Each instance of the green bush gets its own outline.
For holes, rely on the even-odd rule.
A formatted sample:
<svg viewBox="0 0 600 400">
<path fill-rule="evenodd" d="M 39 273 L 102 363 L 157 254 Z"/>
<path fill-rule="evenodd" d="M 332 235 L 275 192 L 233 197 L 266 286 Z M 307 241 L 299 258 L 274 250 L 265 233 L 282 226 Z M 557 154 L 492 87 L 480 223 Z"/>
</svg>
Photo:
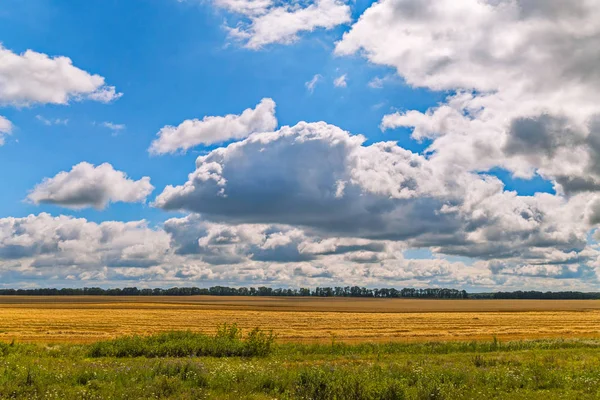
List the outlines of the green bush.
<svg viewBox="0 0 600 400">
<path fill-rule="evenodd" d="M 271 353 L 275 338 L 272 332 L 266 333 L 262 331 L 258 328 L 254 328 L 247 336 L 244 342 L 244 348 L 245 356 L 265 356 Z"/>
<path fill-rule="evenodd" d="M 242 332 L 235 324 L 231 325 L 226 324 L 219 327 L 215 336 L 187 331 L 175 331 L 146 336 L 133 335 L 93 344 L 88 353 L 90 357 L 172 357 L 208 356 L 219 357 L 242 356 L 242 357 L 265 356 L 271 353 L 275 338 L 272 333 L 266 333 L 257 328 L 252 331 L 244 338 Z"/>
</svg>

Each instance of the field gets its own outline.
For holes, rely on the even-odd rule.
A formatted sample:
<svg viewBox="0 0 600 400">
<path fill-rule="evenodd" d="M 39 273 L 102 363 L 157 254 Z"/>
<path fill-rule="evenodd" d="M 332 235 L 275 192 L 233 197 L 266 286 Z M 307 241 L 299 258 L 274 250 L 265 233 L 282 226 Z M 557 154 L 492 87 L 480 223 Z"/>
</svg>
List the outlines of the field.
<svg viewBox="0 0 600 400">
<path fill-rule="evenodd" d="M 243 329 L 258 327 L 275 332 L 280 342 L 327 342 L 332 339 L 347 342 L 381 341 L 440 341 L 489 340 L 494 336 L 504 340 L 562 337 L 600 337 L 600 301 L 586 300 L 429 300 L 391 299 L 219 297 L 205 296 L 182 297 L 34 297 L 2 296 L 0 300 L 0 340 L 9 341 L 50 343 L 55 342 L 83 343 L 106 339 L 128 334 L 149 334 L 176 329 L 212 333 L 220 323 L 236 323 Z"/>
<path fill-rule="evenodd" d="M 269 344 L 268 339 L 235 339 L 186 333 L 173 333 L 150 337 L 132 337 L 94 344 L 79 345 L 0 344 L 0 399 L 213 399 L 396 400 L 515 399 L 597 399 L 600 395 L 600 340 L 544 340 L 506 343 L 496 340 L 485 342 L 392 343 L 348 345 L 340 343 L 320 344 Z"/>
<path fill-rule="evenodd" d="M 392 400 L 509 399 L 599 399 L 600 391 L 600 301 L 432 300 L 382 299 L 199 297 L 0 297 L 0 399 L 217 399 Z"/>
</svg>

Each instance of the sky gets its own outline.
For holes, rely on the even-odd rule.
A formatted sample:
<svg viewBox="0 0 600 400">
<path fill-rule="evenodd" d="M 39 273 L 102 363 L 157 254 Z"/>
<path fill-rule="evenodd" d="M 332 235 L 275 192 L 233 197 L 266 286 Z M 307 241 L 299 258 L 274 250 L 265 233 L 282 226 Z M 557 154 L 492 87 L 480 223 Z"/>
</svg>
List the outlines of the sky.
<svg viewBox="0 0 600 400">
<path fill-rule="evenodd" d="M 592 0 L 355 0 L 280 1 L 272 0 L 28 0 L 2 0 L 0 14 L 0 287 L 249 286 L 300 287 L 360 285 L 370 287 L 450 287 L 472 291 L 529 290 L 599 290 L 600 254 L 600 78 L 600 4 Z"/>
</svg>

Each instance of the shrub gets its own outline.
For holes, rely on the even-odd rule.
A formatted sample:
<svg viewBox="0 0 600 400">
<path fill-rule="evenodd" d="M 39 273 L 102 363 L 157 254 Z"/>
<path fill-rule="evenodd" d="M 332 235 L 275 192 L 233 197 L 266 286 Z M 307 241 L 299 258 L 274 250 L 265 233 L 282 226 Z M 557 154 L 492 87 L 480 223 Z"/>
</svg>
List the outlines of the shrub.
<svg viewBox="0 0 600 400">
<path fill-rule="evenodd" d="M 245 351 L 244 355 L 249 356 L 253 355 L 258 356 L 265 356 L 271 353 L 275 338 L 272 332 L 266 333 L 262 331 L 258 328 L 254 328 L 247 336 L 244 342 Z"/>
<path fill-rule="evenodd" d="M 174 357 L 207 356 L 217 357 L 240 356 L 248 357 L 257 356 L 265 356 L 271 353 L 275 338 L 272 333 L 266 333 L 257 328 L 253 330 L 244 338 L 240 329 L 235 324 L 231 325 L 224 324 L 218 328 L 217 332 L 214 336 L 186 331 L 176 331 L 146 336 L 134 335 L 96 343 L 91 346 L 88 354 L 92 357 Z"/>
</svg>

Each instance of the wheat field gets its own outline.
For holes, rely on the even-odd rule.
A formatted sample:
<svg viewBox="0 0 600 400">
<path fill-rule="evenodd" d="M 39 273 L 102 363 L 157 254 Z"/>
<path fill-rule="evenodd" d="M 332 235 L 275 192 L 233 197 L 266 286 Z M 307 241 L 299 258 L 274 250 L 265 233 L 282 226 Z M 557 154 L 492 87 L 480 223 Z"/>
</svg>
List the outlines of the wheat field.
<svg viewBox="0 0 600 400">
<path fill-rule="evenodd" d="M 91 342 L 127 334 L 147 334 L 172 330 L 189 330 L 210 333 L 221 323 L 236 323 L 245 330 L 255 327 L 274 331 L 280 341 L 314 342 L 335 340 L 349 342 L 374 341 L 424 341 L 489 340 L 493 335 L 503 340 L 555 337 L 600 337 L 600 301 L 586 300 L 446 300 L 392 299 L 220 297 L 201 296 L 187 297 L 31 297 L 6 296 L 0 299 L 0 341 L 10 341 L 50 343 L 55 342 Z"/>
</svg>

